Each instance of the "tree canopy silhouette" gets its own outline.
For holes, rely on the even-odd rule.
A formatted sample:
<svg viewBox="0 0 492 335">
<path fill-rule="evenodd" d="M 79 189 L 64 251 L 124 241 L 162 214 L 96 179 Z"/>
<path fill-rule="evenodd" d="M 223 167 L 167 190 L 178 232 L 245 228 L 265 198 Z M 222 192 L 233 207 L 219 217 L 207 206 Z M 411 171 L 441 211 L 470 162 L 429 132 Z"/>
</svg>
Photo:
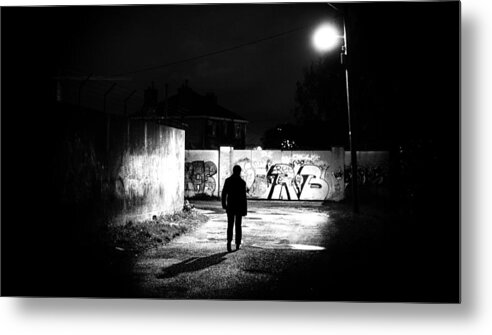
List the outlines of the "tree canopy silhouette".
<svg viewBox="0 0 492 335">
<path fill-rule="evenodd" d="M 338 55 L 335 51 L 332 55 L 328 56 L 321 59 L 304 70 L 304 74 L 302 80 L 296 83 L 296 91 L 294 113 L 297 123 L 301 130 L 299 137 L 299 145 L 314 148 L 327 147 L 334 145 L 344 145 L 348 144 L 347 130 L 348 126 L 346 108 L 346 98 L 344 72 L 342 67 L 338 61 Z"/>
</svg>

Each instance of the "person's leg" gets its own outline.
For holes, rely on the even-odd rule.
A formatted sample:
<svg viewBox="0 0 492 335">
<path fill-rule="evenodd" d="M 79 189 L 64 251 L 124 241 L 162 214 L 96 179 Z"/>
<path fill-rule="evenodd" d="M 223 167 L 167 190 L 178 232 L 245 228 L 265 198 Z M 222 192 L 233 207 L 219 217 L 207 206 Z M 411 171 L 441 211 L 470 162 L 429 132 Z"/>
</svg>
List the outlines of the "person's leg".
<svg viewBox="0 0 492 335">
<path fill-rule="evenodd" d="M 231 251 L 231 245 L 233 232 L 234 222 L 234 215 L 228 213 L 227 216 L 228 221 L 227 232 L 227 250 L 230 251 Z"/>
<path fill-rule="evenodd" d="M 235 219 L 235 226 L 236 232 L 235 232 L 236 250 L 237 248 L 238 250 L 242 240 L 242 226 L 241 228 L 242 220 L 242 216 L 240 215 L 236 215 Z"/>
</svg>

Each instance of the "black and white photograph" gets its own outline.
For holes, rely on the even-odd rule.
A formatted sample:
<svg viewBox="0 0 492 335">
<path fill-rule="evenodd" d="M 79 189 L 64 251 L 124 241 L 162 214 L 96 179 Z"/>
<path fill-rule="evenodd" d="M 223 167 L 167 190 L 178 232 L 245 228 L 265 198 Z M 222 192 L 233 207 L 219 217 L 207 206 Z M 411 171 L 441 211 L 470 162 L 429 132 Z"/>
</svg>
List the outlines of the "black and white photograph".
<svg viewBox="0 0 492 335">
<path fill-rule="evenodd" d="M 31 297 L 233 301 L 409 303 L 457 304 L 461 303 L 460 138 L 460 37 L 461 3 L 457 1 L 400 2 L 204 3 L 133 5 L 6 6 L 1 8 L 1 189 L 1 296 L 6 297 Z"/>
</svg>

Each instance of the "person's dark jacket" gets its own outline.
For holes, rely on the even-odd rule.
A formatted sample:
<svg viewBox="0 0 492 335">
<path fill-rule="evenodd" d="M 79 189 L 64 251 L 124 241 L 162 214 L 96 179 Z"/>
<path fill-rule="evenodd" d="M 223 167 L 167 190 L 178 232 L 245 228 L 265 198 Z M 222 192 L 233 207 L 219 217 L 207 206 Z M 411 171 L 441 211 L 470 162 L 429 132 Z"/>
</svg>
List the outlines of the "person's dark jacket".
<svg viewBox="0 0 492 335">
<path fill-rule="evenodd" d="M 245 216 L 247 215 L 246 183 L 239 175 L 233 175 L 226 179 L 222 192 L 222 206 L 226 211 L 229 215 L 230 214 Z"/>
</svg>

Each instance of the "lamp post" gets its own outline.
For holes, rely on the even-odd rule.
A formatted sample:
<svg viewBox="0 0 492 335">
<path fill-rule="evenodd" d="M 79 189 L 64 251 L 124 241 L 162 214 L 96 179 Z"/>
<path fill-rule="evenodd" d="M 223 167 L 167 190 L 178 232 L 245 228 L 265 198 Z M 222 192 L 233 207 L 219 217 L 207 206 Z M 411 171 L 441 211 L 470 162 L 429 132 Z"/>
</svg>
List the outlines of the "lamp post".
<svg viewBox="0 0 492 335">
<path fill-rule="evenodd" d="M 335 28 L 329 24 L 322 24 L 315 32 L 313 36 L 313 44 L 316 49 L 321 52 L 326 52 L 337 46 L 339 40 L 343 39 L 343 44 L 341 47 L 341 64 L 343 65 L 345 72 L 345 77 L 346 95 L 349 137 L 349 143 L 351 154 L 352 185 L 353 203 L 353 212 L 358 214 L 359 210 L 358 191 L 357 168 L 357 157 L 353 134 L 354 126 L 353 114 L 351 115 L 350 101 L 349 78 L 348 64 L 347 59 L 348 55 L 347 40 L 347 35 L 345 22 L 345 18 L 343 18 L 343 34 L 341 37 Z"/>
</svg>

